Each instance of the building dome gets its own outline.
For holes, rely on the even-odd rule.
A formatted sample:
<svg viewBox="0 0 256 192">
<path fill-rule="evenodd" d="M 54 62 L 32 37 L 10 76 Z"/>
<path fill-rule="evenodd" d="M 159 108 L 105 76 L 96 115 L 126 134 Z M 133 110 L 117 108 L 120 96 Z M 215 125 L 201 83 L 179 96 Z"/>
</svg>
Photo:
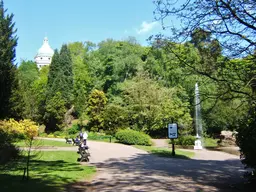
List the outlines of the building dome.
<svg viewBox="0 0 256 192">
<path fill-rule="evenodd" d="M 54 53 L 53 49 L 51 48 L 48 42 L 48 38 L 46 37 L 45 36 L 42 47 L 38 50 L 37 55 L 37 57 L 43 57 L 41 56 L 48 57 L 52 57 Z"/>
<path fill-rule="evenodd" d="M 52 58 L 53 54 L 54 56 L 54 52 L 53 50 L 50 46 L 48 42 L 48 38 L 46 37 L 45 36 L 43 43 L 43 44 L 39 50 L 38 51 L 35 57 L 36 58 L 34 58 L 38 68 L 40 69 L 45 66 L 50 65 Z"/>
</svg>

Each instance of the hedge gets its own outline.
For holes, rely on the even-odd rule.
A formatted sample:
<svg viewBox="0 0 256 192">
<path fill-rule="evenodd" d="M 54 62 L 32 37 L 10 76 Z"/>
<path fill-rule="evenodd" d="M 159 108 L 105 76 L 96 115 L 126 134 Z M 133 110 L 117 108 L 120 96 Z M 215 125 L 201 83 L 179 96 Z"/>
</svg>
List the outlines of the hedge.
<svg viewBox="0 0 256 192">
<path fill-rule="evenodd" d="M 177 137 L 179 138 L 174 140 L 176 145 L 177 145 L 185 146 L 194 145 L 196 139 L 195 136 L 187 135 L 189 136 L 185 136 Z M 171 144 L 171 141 L 170 142 Z"/>
<path fill-rule="evenodd" d="M 133 130 L 127 129 L 125 130 L 121 130 L 117 132 L 115 136 L 117 140 L 121 143 L 131 145 L 144 145 L 148 146 L 152 145 L 151 139 L 150 136 L 142 132 L 135 131 Z"/>
</svg>

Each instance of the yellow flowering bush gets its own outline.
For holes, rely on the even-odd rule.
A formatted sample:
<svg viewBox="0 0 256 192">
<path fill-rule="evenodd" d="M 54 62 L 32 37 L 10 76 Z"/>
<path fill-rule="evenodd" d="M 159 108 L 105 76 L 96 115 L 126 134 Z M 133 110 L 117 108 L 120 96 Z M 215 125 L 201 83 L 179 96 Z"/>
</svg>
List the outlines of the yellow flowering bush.
<svg viewBox="0 0 256 192">
<path fill-rule="evenodd" d="M 33 139 L 33 137 L 37 136 L 38 132 L 38 127 L 35 122 L 32 121 L 28 119 L 24 119 L 24 120 L 17 121 L 13 119 L 8 119 L 10 120 L 4 120 L 0 121 L 0 128 L 1 130 L 10 134 L 19 135 L 24 135 L 26 138 Z"/>
</svg>

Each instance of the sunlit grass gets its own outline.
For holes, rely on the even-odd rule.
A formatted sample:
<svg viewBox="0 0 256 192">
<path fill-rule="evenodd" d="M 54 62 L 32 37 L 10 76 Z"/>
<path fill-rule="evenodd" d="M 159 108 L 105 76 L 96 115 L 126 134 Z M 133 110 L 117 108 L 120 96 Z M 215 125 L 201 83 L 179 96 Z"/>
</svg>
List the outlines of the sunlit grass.
<svg viewBox="0 0 256 192">
<path fill-rule="evenodd" d="M 203 144 L 203 146 L 206 147 L 216 147 L 219 145 L 217 143 L 218 139 L 208 138 L 203 138 L 203 142 L 202 140 Z"/>
<path fill-rule="evenodd" d="M 64 141 L 55 141 L 51 140 L 37 139 L 39 140 L 34 140 L 33 142 L 33 146 L 36 147 L 44 146 L 47 147 L 68 147 L 73 146 L 72 144 L 68 144 Z M 22 141 L 16 143 L 15 142 L 16 146 L 21 147 L 26 147 L 26 144 L 24 140 Z"/>
<path fill-rule="evenodd" d="M 176 158 L 188 159 L 192 158 L 195 154 L 194 152 L 179 150 L 180 149 L 175 149 L 175 156 L 172 155 L 172 150 L 170 149 L 163 148 L 159 148 L 151 146 L 144 146 L 134 145 L 134 147 L 144 150 L 152 154 L 163 157 Z"/>
</svg>

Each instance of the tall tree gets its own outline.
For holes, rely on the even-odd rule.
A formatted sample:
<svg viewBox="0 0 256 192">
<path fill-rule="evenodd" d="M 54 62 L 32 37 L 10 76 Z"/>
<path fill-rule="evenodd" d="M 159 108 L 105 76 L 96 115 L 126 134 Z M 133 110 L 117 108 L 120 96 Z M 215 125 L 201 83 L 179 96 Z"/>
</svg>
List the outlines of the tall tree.
<svg viewBox="0 0 256 192">
<path fill-rule="evenodd" d="M 17 37 L 15 34 L 17 30 L 15 29 L 13 21 L 12 21 L 14 16 L 13 14 L 9 14 L 5 15 L 7 10 L 4 9 L 4 5 L 3 0 L 1 0 L 0 3 L 0 119 L 8 117 L 11 115 L 11 103 L 10 99 L 12 94 L 12 90 L 17 86 L 17 81 L 15 81 L 16 70 L 16 66 L 14 63 L 16 54 L 15 53 L 15 48 L 17 44 Z"/>
<path fill-rule="evenodd" d="M 66 44 L 65 44 L 61 46 L 59 61 L 61 71 L 60 69 L 59 73 L 60 77 L 59 76 L 60 80 L 61 78 L 59 86 L 63 87 L 62 88 L 61 92 L 64 99 L 66 103 L 66 107 L 69 108 L 71 107 L 73 99 L 73 75 L 72 64 L 72 60 L 70 52 Z"/>
<path fill-rule="evenodd" d="M 54 81 L 57 77 L 60 70 L 60 66 L 59 59 L 60 56 L 58 50 L 56 50 L 58 49 L 54 50 L 54 54 L 52 58 L 51 65 L 50 63 L 48 77 L 47 86 L 48 90 L 47 91 L 49 95 L 51 93 L 49 93 L 51 89 L 51 88 L 53 85 Z"/>
<path fill-rule="evenodd" d="M 70 51 L 72 59 L 74 80 L 74 102 L 75 110 L 78 114 L 79 118 L 81 115 L 85 110 L 85 106 L 88 94 L 90 87 L 90 78 L 88 70 L 87 60 L 84 58 L 86 58 L 88 54 L 89 48 L 87 48 L 87 44 L 80 42 L 69 43 L 68 47 Z"/>
<path fill-rule="evenodd" d="M 59 129 L 63 127 L 64 123 L 64 118 L 65 110 L 71 109 L 73 98 L 73 81 L 72 62 L 70 53 L 66 44 L 61 47 L 60 54 L 56 49 L 53 56 L 49 71 L 46 91 L 45 112 L 44 117 L 47 131 L 54 131 Z"/>
<path fill-rule="evenodd" d="M 128 112 L 129 120 L 129 124 L 132 128 L 137 130 L 146 132 L 150 134 L 157 134 L 160 136 L 165 137 L 167 133 L 166 132 L 166 123 L 173 121 L 178 122 L 183 128 L 183 133 L 191 131 L 192 120 L 189 113 L 189 104 L 185 99 L 181 100 L 178 95 L 185 94 L 184 90 L 177 87 L 175 88 L 166 88 L 159 85 L 157 81 L 150 79 L 148 75 L 143 73 L 138 73 L 138 75 L 132 79 L 120 84 L 119 85 L 122 92 L 121 95 L 124 102 L 123 106 Z"/>
<path fill-rule="evenodd" d="M 22 97 L 23 102 L 24 100 L 23 113 L 23 118 L 36 120 L 35 115 L 36 117 L 36 96 L 33 92 L 32 88 L 34 83 L 39 77 L 38 69 L 36 65 L 37 64 L 32 61 L 22 61 L 18 69 L 19 89 L 20 90 L 18 90 Z M 19 103 L 16 104 L 19 105 Z"/>
<path fill-rule="evenodd" d="M 210 1 L 206 0 L 186 0 L 183 5 L 174 0 L 155 0 L 156 8 L 155 15 L 157 19 L 162 21 L 165 29 L 168 22 L 164 22 L 173 15 L 180 23 L 180 27 L 170 26 L 173 32 L 170 38 L 174 41 L 184 42 L 184 40 L 187 40 L 194 31 L 199 28 L 206 33 L 211 33 L 213 38 L 217 38 L 223 50 L 222 52 L 227 58 L 217 58 L 217 69 L 215 73 L 211 73 L 193 68 L 198 73 L 207 77 L 215 82 L 218 87 L 218 94 L 215 95 L 216 98 L 221 98 L 225 100 L 233 100 L 238 98 L 244 101 L 250 108 L 247 116 L 238 129 L 238 144 L 241 150 L 241 157 L 244 158 L 244 162 L 248 167 L 252 167 L 256 173 L 255 158 L 255 147 L 247 147 L 256 145 L 255 118 L 256 104 L 256 73 L 255 69 L 256 59 L 256 9 L 256 0 L 214 0 Z M 185 65 L 189 66 L 188 63 L 180 58 L 179 53 L 175 52 L 177 56 Z M 233 60 L 234 56 L 240 58 L 239 60 Z"/>
<path fill-rule="evenodd" d="M 35 118 L 37 123 L 43 124 L 44 122 L 45 106 L 46 97 L 47 91 L 47 82 L 49 70 L 49 66 L 45 66 L 41 68 L 39 72 L 39 78 L 34 81 L 32 87 L 32 93 L 35 98 L 35 104 L 34 108 L 36 111 L 34 115 Z"/>
<path fill-rule="evenodd" d="M 88 115 L 90 119 L 88 125 L 88 126 L 91 131 L 95 131 L 97 132 L 104 129 L 104 118 L 103 120 L 104 109 L 107 102 L 107 97 L 106 97 L 104 92 L 99 90 L 95 90 L 97 89 L 93 90 L 89 96 L 88 103 Z"/>
</svg>

